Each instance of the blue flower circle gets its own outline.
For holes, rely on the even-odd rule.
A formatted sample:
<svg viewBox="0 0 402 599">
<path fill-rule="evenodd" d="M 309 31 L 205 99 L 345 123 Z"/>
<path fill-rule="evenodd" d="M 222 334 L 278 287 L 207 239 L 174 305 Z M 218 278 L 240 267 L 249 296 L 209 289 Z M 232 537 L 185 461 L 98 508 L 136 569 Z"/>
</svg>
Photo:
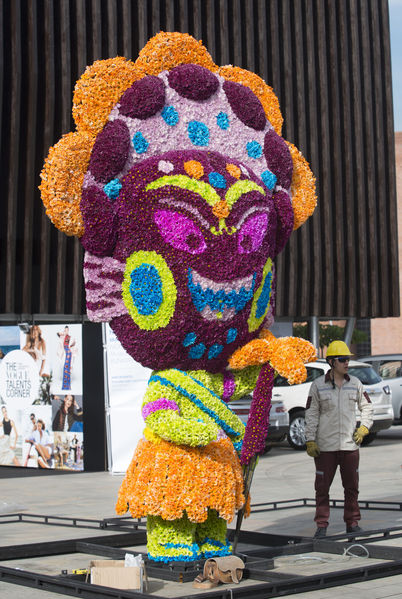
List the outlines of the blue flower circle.
<svg viewBox="0 0 402 599">
<path fill-rule="evenodd" d="M 176 125 L 179 121 L 179 116 L 177 110 L 172 106 L 165 106 L 162 111 L 161 115 L 164 120 L 168 125 L 172 126 Z"/>
<path fill-rule="evenodd" d="M 224 189 L 228 186 L 225 179 L 220 173 L 216 172 L 211 172 L 208 176 L 209 182 L 212 186 L 216 188 Z"/>
<path fill-rule="evenodd" d="M 213 344 L 210 348 L 208 352 L 208 359 L 212 359 L 216 357 L 222 352 L 223 348 L 223 346 L 219 344 Z"/>
<path fill-rule="evenodd" d="M 248 142 L 246 147 L 248 156 L 251 158 L 257 159 L 261 157 L 262 155 L 262 147 L 260 143 L 254 140 L 255 141 Z"/>
<path fill-rule="evenodd" d="M 188 135 L 190 140 L 194 145 L 199 146 L 208 146 L 209 142 L 209 130 L 207 126 L 202 122 L 193 120 L 189 122 L 188 127 Z"/>
<path fill-rule="evenodd" d="M 261 177 L 264 183 L 270 190 L 274 189 L 277 179 L 276 175 L 269 170 L 265 170 L 262 174 L 261 172 Z"/>
<path fill-rule="evenodd" d="M 187 347 L 194 344 L 196 340 L 197 336 L 194 332 L 190 332 L 192 333 L 188 333 L 182 343 L 184 347 Z"/>
<path fill-rule="evenodd" d="M 140 315 L 148 316 L 155 314 L 159 309 L 163 301 L 162 285 L 162 281 L 157 269 L 151 264 L 147 264 L 143 263 L 131 272 L 131 276 L 130 293 L 134 304 Z"/>
<path fill-rule="evenodd" d="M 223 130 L 227 130 L 229 127 L 229 118 L 226 112 L 220 112 L 217 116 L 216 118 L 218 127 L 219 127 Z"/>
<path fill-rule="evenodd" d="M 231 343 L 232 342 L 236 339 L 237 335 L 238 332 L 236 328 L 230 328 L 227 333 L 227 340 L 226 338 L 227 343 Z"/>
<path fill-rule="evenodd" d="M 202 357 L 206 349 L 206 346 L 202 343 L 196 345 L 191 347 L 189 351 L 189 357 L 193 359 L 198 359 Z"/>
<path fill-rule="evenodd" d="M 108 182 L 103 188 L 104 191 L 107 196 L 111 199 L 116 199 L 119 195 L 122 185 L 119 180 L 120 179 L 115 178 Z"/>
<path fill-rule="evenodd" d="M 132 141 L 135 150 L 137 154 L 142 154 L 146 152 L 148 148 L 149 144 L 149 143 L 146 139 L 141 132 L 138 132 L 133 136 Z"/>
</svg>

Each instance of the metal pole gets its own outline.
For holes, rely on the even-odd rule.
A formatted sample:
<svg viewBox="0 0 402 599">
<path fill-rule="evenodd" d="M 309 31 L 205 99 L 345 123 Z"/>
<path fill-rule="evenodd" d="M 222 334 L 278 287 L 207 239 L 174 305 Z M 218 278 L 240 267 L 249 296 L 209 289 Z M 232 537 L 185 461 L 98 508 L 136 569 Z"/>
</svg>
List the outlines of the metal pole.
<svg viewBox="0 0 402 599">
<path fill-rule="evenodd" d="M 236 553 L 239 537 L 241 527 L 249 495 L 254 472 L 258 458 L 258 455 L 254 455 L 251 459 L 249 463 L 245 466 L 244 473 L 244 495 L 245 499 L 243 507 L 239 510 L 237 518 L 236 526 L 232 548 L 233 554 Z"/>
<path fill-rule="evenodd" d="M 110 409 L 109 377 L 108 367 L 107 346 L 107 333 L 106 329 L 107 325 L 106 323 L 102 323 L 102 335 L 103 353 L 104 375 L 104 394 L 105 392 L 104 400 L 106 427 L 107 456 L 108 466 L 108 471 L 111 472 L 113 471 L 113 458 L 112 453 L 111 432 Z"/>
<path fill-rule="evenodd" d="M 311 343 L 315 346 L 318 355 L 318 353 L 320 348 L 319 339 L 319 321 L 318 316 L 312 316 L 309 320 L 309 335 Z"/>
<path fill-rule="evenodd" d="M 345 343 L 349 346 L 351 342 L 353 333 L 355 327 L 356 321 L 356 317 L 350 317 L 347 319 L 347 323 L 345 329 L 344 339 Z"/>
</svg>

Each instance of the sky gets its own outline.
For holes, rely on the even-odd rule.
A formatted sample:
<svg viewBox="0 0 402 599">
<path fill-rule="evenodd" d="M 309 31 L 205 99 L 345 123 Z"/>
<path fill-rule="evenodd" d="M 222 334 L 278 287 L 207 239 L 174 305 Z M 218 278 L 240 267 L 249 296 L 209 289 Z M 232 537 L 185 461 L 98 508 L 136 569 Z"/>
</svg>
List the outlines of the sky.
<svg viewBox="0 0 402 599">
<path fill-rule="evenodd" d="M 19 328 L 15 326 L 1 326 L 1 336 L 0 343 L 3 345 L 19 345 L 20 341 L 20 335 Z"/>
<path fill-rule="evenodd" d="M 393 92 L 394 114 L 394 131 L 402 131 L 402 0 L 389 0 L 390 27 L 391 41 L 391 56 L 392 70 Z"/>
</svg>

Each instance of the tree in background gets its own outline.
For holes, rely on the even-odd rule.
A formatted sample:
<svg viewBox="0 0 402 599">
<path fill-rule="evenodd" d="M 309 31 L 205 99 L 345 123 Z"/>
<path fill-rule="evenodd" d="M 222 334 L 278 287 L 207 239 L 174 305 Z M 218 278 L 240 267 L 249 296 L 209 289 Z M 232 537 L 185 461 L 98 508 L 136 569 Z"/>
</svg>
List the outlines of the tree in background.
<svg viewBox="0 0 402 599">
<path fill-rule="evenodd" d="M 319 324 L 319 335 L 320 357 L 323 357 L 323 351 L 332 341 L 344 339 L 345 327 L 336 325 L 326 324 Z M 308 323 L 294 323 L 293 328 L 293 334 L 298 337 L 309 339 Z M 351 342 L 354 344 L 365 342 L 368 338 L 366 333 L 358 329 L 354 329 Z"/>
</svg>

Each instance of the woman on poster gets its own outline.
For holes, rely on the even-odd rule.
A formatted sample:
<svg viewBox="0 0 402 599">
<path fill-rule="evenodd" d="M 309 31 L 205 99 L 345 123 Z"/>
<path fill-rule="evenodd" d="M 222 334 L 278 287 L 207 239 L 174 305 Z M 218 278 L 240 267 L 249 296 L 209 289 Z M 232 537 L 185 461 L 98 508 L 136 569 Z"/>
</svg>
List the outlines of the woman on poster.
<svg viewBox="0 0 402 599">
<path fill-rule="evenodd" d="M 52 431 L 62 431 L 66 432 L 71 431 L 79 432 L 82 431 L 83 410 L 78 404 L 74 396 L 69 394 L 64 396 L 64 398 L 60 398 L 59 396 L 54 396 L 53 399 L 61 401 L 62 405 L 58 410 L 53 420 L 52 427 Z"/>
<path fill-rule="evenodd" d="M 50 436 L 46 430 L 45 424 L 43 420 L 38 419 L 36 425 L 36 430 L 33 431 L 31 435 L 27 440 L 27 442 L 31 443 L 34 447 L 38 455 L 38 466 L 42 468 L 46 468 L 48 469 L 52 467 L 52 457 L 53 447 Z"/>
<path fill-rule="evenodd" d="M 7 408 L 6 406 L 2 406 L 2 421 L 0 421 L 0 426 L 2 429 L 2 433 L 0 436 L 0 465 L 11 465 L 11 463 L 16 466 L 22 466 L 15 455 L 14 450 L 16 446 L 18 435 L 14 421 L 8 417 Z M 11 432 L 14 432 L 14 445 L 11 445 Z"/>
<path fill-rule="evenodd" d="M 46 344 L 41 331 L 40 327 L 37 325 L 32 325 L 29 330 L 26 336 L 26 341 L 25 345 L 22 349 L 28 353 L 34 360 L 37 366 L 40 376 L 49 376 L 48 369 L 46 363 Z"/>
<path fill-rule="evenodd" d="M 55 456 L 58 461 L 58 465 L 56 465 L 56 468 L 62 468 L 62 469 L 67 467 L 67 462 L 69 455 L 69 451 L 67 448 L 66 442 L 65 435 L 61 435 L 60 433 L 55 433 L 54 438 L 54 450 Z"/>
<path fill-rule="evenodd" d="M 31 457 L 31 452 L 33 445 L 29 440 L 32 434 L 37 428 L 37 423 L 35 414 L 31 413 L 29 417 L 30 423 L 26 430 L 25 435 L 24 450 L 28 444 L 24 463 L 24 467 L 28 467 L 29 460 L 32 456 Z"/>
<path fill-rule="evenodd" d="M 71 390 L 71 375 L 73 359 L 74 355 L 75 341 L 69 334 L 69 327 L 65 325 L 64 331 L 57 333 L 60 340 L 59 351 L 59 357 L 64 360 L 62 380 L 62 390 Z"/>
<path fill-rule="evenodd" d="M 70 443 L 70 454 L 71 458 L 74 463 L 77 463 L 77 451 L 79 442 L 75 433 Z"/>
<path fill-rule="evenodd" d="M 81 461 L 82 453 L 82 441 L 78 440 L 76 451 L 76 460 L 77 464 Z"/>
</svg>

